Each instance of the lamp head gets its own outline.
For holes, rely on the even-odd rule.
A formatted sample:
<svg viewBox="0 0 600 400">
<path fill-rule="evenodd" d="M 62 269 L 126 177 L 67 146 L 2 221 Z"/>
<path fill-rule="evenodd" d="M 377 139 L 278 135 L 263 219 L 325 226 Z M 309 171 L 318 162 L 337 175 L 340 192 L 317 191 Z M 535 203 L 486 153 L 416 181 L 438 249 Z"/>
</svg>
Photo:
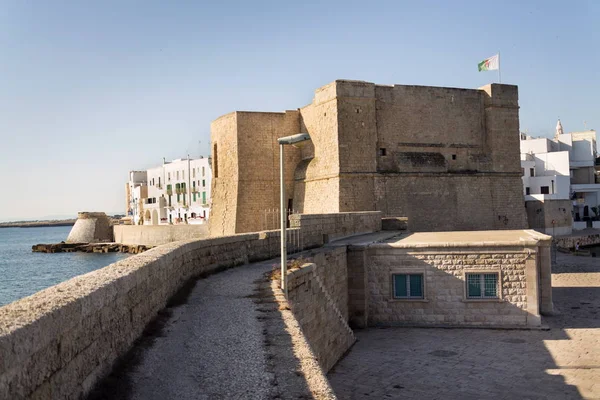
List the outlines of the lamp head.
<svg viewBox="0 0 600 400">
<path fill-rule="evenodd" d="M 311 140 L 309 134 L 307 133 L 301 133 L 289 136 L 280 138 L 278 138 L 278 143 L 281 145 L 294 145 L 294 147 L 299 147 L 303 145 L 308 141 Z"/>
</svg>

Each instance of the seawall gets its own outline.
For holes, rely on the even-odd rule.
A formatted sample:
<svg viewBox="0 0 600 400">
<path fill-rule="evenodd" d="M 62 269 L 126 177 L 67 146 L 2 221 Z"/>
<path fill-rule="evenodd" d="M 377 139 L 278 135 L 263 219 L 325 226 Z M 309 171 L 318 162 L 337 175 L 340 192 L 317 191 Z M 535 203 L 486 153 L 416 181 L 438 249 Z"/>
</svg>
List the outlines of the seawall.
<svg viewBox="0 0 600 400">
<path fill-rule="evenodd" d="M 279 256 L 279 231 L 262 232 L 201 240 L 192 240 L 166 244 L 93 272 L 72 279 L 0 308 L 0 399 L 46 399 L 81 398 L 103 377 L 109 372 L 117 359 L 128 351 L 147 325 L 167 303 L 169 299 L 190 279 L 231 267 Z M 325 214 L 316 218 L 298 219 L 295 229 L 303 231 L 303 248 L 322 246 L 326 238 L 352 234 L 357 227 L 364 231 L 366 226 L 381 229 L 381 215 L 378 211 L 328 218 Z M 365 225 L 358 224 L 355 219 L 363 221 Z"/>
<path fill-rule="evenodd" d="M 164 244 L 183 240 L 208 238 L 208 225 L 114 225 L 113 228 L 115 242 L 129 245 L 133 244 L 137 245 L 156 246 Z"/>
</svg>

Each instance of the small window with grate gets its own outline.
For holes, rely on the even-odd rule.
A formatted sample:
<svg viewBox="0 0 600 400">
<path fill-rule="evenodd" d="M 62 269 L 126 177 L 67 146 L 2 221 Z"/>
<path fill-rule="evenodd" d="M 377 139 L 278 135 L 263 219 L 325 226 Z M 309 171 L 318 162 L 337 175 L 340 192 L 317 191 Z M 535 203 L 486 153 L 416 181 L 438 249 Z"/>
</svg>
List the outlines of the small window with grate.
<svg viewBox="0 0 600 400">
<path fill-rule="evenodd" d="M 498 293 L 499 273 L 466 273 L 467 297 L 469 299 L 495 299 L 499 298 Z"/>
<path fill-rule="evenodd" d="M 395 274 L 392 276 L 393 280 L 393 297 L 397 299 L 424 299 L 424 283 L 423 274 Z"/>
</svg>

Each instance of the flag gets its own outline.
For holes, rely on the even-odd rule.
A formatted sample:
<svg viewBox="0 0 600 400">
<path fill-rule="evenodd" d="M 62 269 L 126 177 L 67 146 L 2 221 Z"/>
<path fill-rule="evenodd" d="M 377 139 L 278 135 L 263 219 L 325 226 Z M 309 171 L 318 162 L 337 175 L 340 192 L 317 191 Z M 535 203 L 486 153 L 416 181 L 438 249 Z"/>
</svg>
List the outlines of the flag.
<svg viewBox="0 0 600 400">
<path fill-rule="evenodd" d="M 478 70 L 481 71 L 494 70 L 498 70 L 499 68 L 499 56 L 498 54 L 484 60 L 478 64 Z"/>
</svg>

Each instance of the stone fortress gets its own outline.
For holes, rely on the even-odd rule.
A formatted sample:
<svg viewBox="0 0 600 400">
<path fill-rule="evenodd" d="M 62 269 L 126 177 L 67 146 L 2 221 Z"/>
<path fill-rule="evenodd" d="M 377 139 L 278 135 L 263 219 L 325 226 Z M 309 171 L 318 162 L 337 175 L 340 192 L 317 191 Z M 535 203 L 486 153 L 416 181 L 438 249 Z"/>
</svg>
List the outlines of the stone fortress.
<svg viewBox="0 0 600 400">
<path fill-rule="evenodd" d="M 262 230 L 261 216 L 265 209 L 279 208 L 279 154 L 277 138 L 302 132 L 310 134 L 312 142 L 301 149 L 286 147 L 285 174 L 288 208 L 306 214 L 366 211 L 381 211 L 384 216 L 408 217 L 408 230 L 414 232 L 429 231 L 520 229 L 527 226 L 523 200 L 519 153 L 519 111 L 517 86 L 492 84 L 476 89 L 467 89 L 398 85 L 389 86 L 360 81 L 338 80 L 316 90 L 312 103 L 297 110 L 281 112 L 233 112 L 220 117 L 211 126 L 214 178 L 210 233 L 214 236 Z"/>
<path fill-rule="evenodd" d="M 313 103 L 299 110 L 280 113 L 233 112 L 212 122 L 213 203 L 210 220 L 211 238 L 185 240 L 161 245 L 144 253 L 56 285 L 3 307 L 0 322 L 0 398 L 82 398 L 103 388 L 104 377 L 110 383 L 131 353 L 162 311 L 173 312 L 182 297 L 199 304 L 187 308 L 195 317 L 182 319 L 178 310 L 168 319 L 186 334 L 182 335 L 165 328 L 163 347 L 155 346 L 152 371 L 168 371 L 176 364 L 190 361 L 200 366 L 194 379 L 177 380 L 161 373 L 129 385 L 135 399 L 140 388 L 153 391 L 155 398 L 172 398 L 163 379 L 191 385 L 198 396 L 221 399 L 221 392 L 231 393 L 231 382 L 240 377 L 243 384 L 238 398 L 258 398 L 247 395 L 248 383 L 265 382 L 263 376 L 254 380 L 240 355 L 253 360 L 265 360 L 265 371 L 270 377 L 272 398 L 335 398 L 325 375 L 356 341 L 352 327 L 390 326 L 540 328 L 543 316 L 553 312 L 550 237 L 524 228 L 526 223 L 519 155 L 517 87 L 492 84 L 477 90 L 407 86 L 378 86 L 367 82 L 337 81 L 318 90 Z M 285 159 L 285 179 L 289 206 L 298 212 L 290 216 L 289 232 L 303 240 L 287 244 L 297 257 L 288 270 L 288 297 L 278 286 L 276 275 L 282 237 L 279 231 L 261 229 L 261 211 L 279 206 L 279 160 L 277 137 L 308 132 L 313 140 L 302 148 L 289 147 Z M 199 307 L 211 307 L 198 296 L 216 293 L 195 282 L 209 275 L 221 274 L 223 281 L 236 282 L 246 295 L 237 290 L 218 294 L 219 300 L 235 299 L 232 309 L 209 310 L 211 317 L 198 324 Z M 220 357 L 200 351 L 170 352 L 179 337 L 200 342 L 249 345 Z M 170 227 L 117 226 L 114 239 L 126 243 L 161 235 L 153 230 Z M 218 329 L 214 337 L 198 335 L 198 327 L 219 326 L 221 321 L 255 331 L 257 341 L 245 343 L 236 330 Z M 92 221 L 101 215 L 86 213 L 77 232 L 101 231 Z M 245 369 L 221 368 L 216 381 L 200 374 L 229 363 Z M 382 217 L 406 217 L 407 226 L 386 226 Z M 285 391 L 293 380 L 299 392 Z M 233 311 L 239 311 L 243 301 L 248 312 L 237 315 Z M 215 381 L 218 391 L 208 392 Z"/>
</svg>

